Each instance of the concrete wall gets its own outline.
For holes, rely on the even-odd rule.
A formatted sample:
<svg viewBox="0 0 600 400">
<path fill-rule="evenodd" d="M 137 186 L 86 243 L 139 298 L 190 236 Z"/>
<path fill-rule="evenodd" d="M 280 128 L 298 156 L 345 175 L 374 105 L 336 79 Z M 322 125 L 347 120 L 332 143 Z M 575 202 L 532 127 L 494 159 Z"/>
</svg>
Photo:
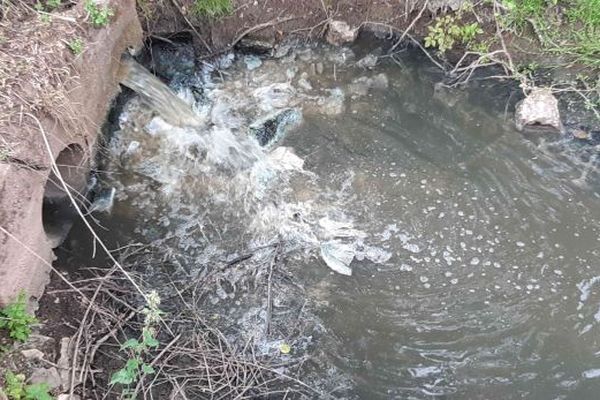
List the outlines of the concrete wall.
<svg viewBox="0 0 600 400">
<path fill-rule="evenodd" d="M 76 124 L 65 122 L 37 113 L 50 142 L 52 156 L 47 150 L 41 132 L 32 124 L 14 125 L 2 127 L 4 137 L 15 143 L 11 157 L 0 162 L 0 305 L 6 304 L 22 290 L 35 299 L 40 297 L 48 280 L 54 255 L 52 249 L 59 244 L 67 229 L 58 223 L 69 200 L 51 170 L 52 158 L 60 165 L 61 174 L 75 190 L 82 190 L 88 174 L 99 130 L 105 119 L 112 100 L 119 90 L 118 73 L 121 55 L 129 48 L 138 48 L 142 45 L 143 33 L 135 10 L 135 0 L 111 0 L 110 5 L 116 11 L 108 26 L 100 29 L 91 28 L 86 31 L 85 51 L 72 62 L 73 74 L 78 76 L 77 83 L 69 88 L 69 99 L 77 116 Z"/>
</svg>

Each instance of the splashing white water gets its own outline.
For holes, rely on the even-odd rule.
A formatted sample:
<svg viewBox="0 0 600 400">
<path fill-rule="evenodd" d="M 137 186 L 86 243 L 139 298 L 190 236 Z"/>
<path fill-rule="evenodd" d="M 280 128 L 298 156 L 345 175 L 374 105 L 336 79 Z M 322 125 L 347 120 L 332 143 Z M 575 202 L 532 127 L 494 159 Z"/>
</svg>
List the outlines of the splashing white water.
<svg viewBox="0 0 600 400">
<path fill-rule="evenodd" d="M 326 265 L 335 271 L 347 275 L 351 274 L 350 264 L 356 258 L 381 263 L 392 257 L 389 252 L 364 244 L 367 234 L 355 228 L 351 219 L 343 213 L 341 204 L 329 199 L 343 196 L 327 196 L 318 185 L 319 177 L 304 168 L 304 161 L 289 147 L 271 147 L 275 142 L 300 123 L 304 109 L 325 114 L 339 113 L 343 108 L 344 93 L 338 88 L 320 90 L 326 95 L 318 95 L 319 90 L 293 87 L 291 80 L 297 72 L 291 69 L 282 73 L 280 67 L 265 69 L 264 64 L 253 63 L 249 71 L 222 82 L 204 82 L 206 102 L 192 105 L 198 115 L 194 117 L 195 126 L 186 122 L 191 108 L 182 100 L 147 101 L 165 90 L 163 84 L 145 74 L 142 69 L 130 67 L 135 73 L 128 76 L 128 86 L 141 93 L 146 103 L 159 108 L 161 116 L 153 116 L 151 111 L 135 97 L 128 103 L 120 118 L 121 129 L 111 142 L 110 148 L 115 164 L 122 164 L 127 171 L 143 178 L 135 178 L 136 184 L 129 187 L 124 178 L 120 181 L 122 196 L 134 196 L 136 205 L 148 210 L 147 223 L 156 220 L 156 210 L 160 209 L 164 234 L 169 234 L 173 228 L 171 222 L 184 219 L 185 223 L 177 228 L 178 246 L 182 249 L 220 247 L 214 254 L 280 241 L 288 249 L 318 250 Z M 202 229 L 202 236 L 195 235 L 194 220 L 203 228 L 209 221 L 217 235 L 209 238 Z M 172 125 L 179 120 L 172 117 L 179 108 L 186 120 L 179 126 Z M 253 132 L 263 133 L 267 145 L 262 147 Z M 191 98 L 188 90 L 181 88 L 178 95 L 189 102 Z M 156 226 L 149 226 L 141 232 L 156 232 Z M 199 73 L 200 78 L 206 80 L 207 73 Z M 247 80 L 246 73 L 252 74 L 252 80 Z"/>
</svg>

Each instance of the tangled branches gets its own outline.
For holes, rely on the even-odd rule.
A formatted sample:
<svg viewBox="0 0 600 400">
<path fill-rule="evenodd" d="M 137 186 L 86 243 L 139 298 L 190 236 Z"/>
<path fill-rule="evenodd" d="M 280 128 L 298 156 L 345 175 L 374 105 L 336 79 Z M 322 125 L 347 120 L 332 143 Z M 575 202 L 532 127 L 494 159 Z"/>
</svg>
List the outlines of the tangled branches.
<svg viewBox="0 0 600 400">
<path fill-rule="evenodd" d="M 151 368 L 140 371 L 139 377 L 129 386 L 110 385 L 110 377 L 120 367 L 126 364 L 131 356 L 122 346 L 129 338 L 139 336 L 144 327 L 143 315 L 144 301 L 126 278 L 115 268 L 108 271 L 100 269 L 86 270 L 92 277 L 71 282 L 75 289 L 52 290 L 51 295 L 80 292 L 86 297 L 81 297 L 85 311 L 74 340 L 71 370 L 71 392 L 98 399 L 117 398 L 124 393 L 132 398 L 170 398 L 227 399 L 266 398 L 270 396 L 294 398 L 311 398 L 324 396 L 289 374 L 301 360 L 282 360 L 272 356 L 257 355 L 254 344 L 249 341 L 243 346 L 234 345 L 221 330 L 211 324 L 196 305 L 197 289 L 201 282 L 192 285 L 168 299 L 168 307 L 171 311 L 163 314 L 154 334 L 158 344 L 146 356 L 145 362 Z"/>
</svg>

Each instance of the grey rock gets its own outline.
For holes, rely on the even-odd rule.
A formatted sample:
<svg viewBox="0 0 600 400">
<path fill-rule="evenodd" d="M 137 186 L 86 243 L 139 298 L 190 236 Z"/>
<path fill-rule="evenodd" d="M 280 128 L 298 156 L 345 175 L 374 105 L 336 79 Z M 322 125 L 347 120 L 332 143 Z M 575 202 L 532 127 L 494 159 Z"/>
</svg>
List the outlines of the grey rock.
<svg viewBox="0 0 600 400">
<path fill-rule="evenodd" d="M 433 97 L 443 103 L 449 107 L 454 107 L 458 101 L 464 97 L 464 92 L 451 88 L 445 85 L 441 82 L 437 82 L 434 86 L 434 92 Z"/>
<path fill-rule="evenodd" d="M 374 89 L 379 90 L 383 90 L 387 89 L 389 85 L 389 81 L 387 77 L 383 72 L 372 77 L 361 77 L 354 80 L 348 87 L 349 92 L 353 95 L 359 96 L 363 96 L 367 95 L 369 90 Z"/>
<path fill-rule="evenodd" d="M 371 87 L 374 89 L 380 90 L 384 90 L 388 88 L 389 86 L 389 81 L 387 77 L 384 73 L 380 73 L 371 78 Z"/>
<path fill-rule="evenodd" d="M 366 77 L 361 77 L 352 81 L 352 83 L 348 85 L 348 90 L 350 94 L 358 96 L 363 96 L 367 95 L 370 88 L 370 81 L 369 83 L 370 78 Z"/>
<path fill-rule="evenodd" d="M 71 386 L 71 373 L 70 375 L 71 367 L 71 362 L 72 358 L 74 341 L 72 337 L 63 337 L 60 342 L 60 348 L 59 357 L 57 363 L 59 369 L 59 373 L 62 384 L 64 389 Z M 75 381 L 75 385 L 79 384 L 79 381 Z M 74 375 L 77 377 L 78 375 Z"/>
<path fill-rule="evenodd" d="M 302 116 L 299 110 L 294 108 L 289 108 L 271 114 L 251 124 L 249 128 L 251 135 L 255 137 L 261 146 L 271 146 L 281 139 L 287 131 L 297 125 L 301 121 Z"/>
<path fill-rule="evenodd" d="M 282 58 L 286 56 L 291 52 L 292 46 L 288 44 L 283 44 L 285 45 L 280 45 L 276 46 L 273 53 L 273 57 L 276 58 Z"/>
<path fill-rule="evenodd" d="M 571 132 L 574 137 L 581 140 L 586 140 L 590 139 L 590 135 L 589 132 L 586 131 L 581 129 L 575 129 Z"/>
<path fill-rule="evenodd" d="M 21 353 L 26 359 L 31 360 L 42 360 L 44 357 L 44 353 L 41 351 L 37 349 L 29 349 L 25 350 L 22 350 Z"/>
<path fill-rule="evenodd" d="M 317 62 L 316 65 L 316 73 L 320 75 L 323 74 L 324 70 L 324 66 L 322 62 Z"/>
<path fill-rule="evenodd" d="M 354 53 L 351 48 L 345 47 L 340 47 L 335 51 L 329 52 L 326 57 L 328 61 L 339 66 L 341 66 L 354 61 L 356 57 Z"/>
<path fill-rule="evenodd" d="M 81 399 L 80 396 L 76 395 L 71 396 L 68 394 L 61 394 L 55 399 L 58 400 L 79 400 Z"/>
<path fill-rule="evenodd" d="M 4 393 L 2 389 L 0 387 L 0 400 L 8 400 L 8 398 Z"/>
<path fill-rule="evenodd" d="M 452 11 L 457 11 L 463 4 L 467 0 L 429 0 L 427 7 L 430 12 L 435 13 L 440 10 L 445 11 L 451 10 Z"/>
<path fill-rule="evenodd" d="M 35 384 L 39 384 L 46 383 L 50 389 L 54 389 L 60 387 L 63 383 L 60 375 L 56 367 L 51 367 L 49 368 L 39 368 L 33 370 L 30 379 L 30 383 Z"/>
<path fill-rule="evenodd" d="M 340 21 L 338 20 L 330 22 L 327 32 L 326 37 L 327 42 L 334 45 L 342 45 L 353 42 L 356 38 L 358 34 L 358 29 L 350 27 L 345 21 Z"/>
<path fill-rule="evenodd" d="M 251 71 L 258 68 L 262 65 L 262 61 L 258 56 L 254 55 L 246 55 L 244 58 L 244 62 L 246 66 L 247 69 Z"/>
<path fill-rule="evenodd" d="M 312 90 L 313 88 L 309 81 L 305 78 L 303 77 L 298 80 L 298 86 L 303 89 L 303 90 L 308 91 Z"/>
<path fill-rule="evenodd" d="M 377 56 L 373 54 L 368 54 L 368 55 L 359 60 L 356 64 L 358 67 L 366 69 L 370 69 L 374 68 L 377 64 L 378 60 Z"/>
<path fill-rule="evenodd" d="M 264 40 L 254 38 L 246 37 L 241 40 L 235 47 L 240 51 L 248 53 L 261 54 L 271 54 L 274 47 L 274 43 Z"/>
<path fill-rule="evenodd" d="M 517 105 L 515 115 L 516 128 L 521 131 L 526 127 L 536 126 L 549 127 L 562 132 L 562 126 L 558 104 L 558 100 L 555 98 L 550 89 L 546 88 L 534 88 L 526 98 Z"/>
<path fill-rule="evenodd" d="M 343 91 L 339 88 L 329 89 L 329 96 L 320 98 L 317 101 L 318 111 L 323 114 L 330 115 L 337 115 L 343 113 L 344 109 L 345 95 Z"/>
<path fill-rule="evenodd" d="M 189 44 L 156 42 L 152 47 L 152 51 L 151 68 L 156 74 L 170 80 L 179 75 L 189 75 L 194 73 L 196 67 L 195 62 L 195 55 L 193 47 Z"/>
</svg>

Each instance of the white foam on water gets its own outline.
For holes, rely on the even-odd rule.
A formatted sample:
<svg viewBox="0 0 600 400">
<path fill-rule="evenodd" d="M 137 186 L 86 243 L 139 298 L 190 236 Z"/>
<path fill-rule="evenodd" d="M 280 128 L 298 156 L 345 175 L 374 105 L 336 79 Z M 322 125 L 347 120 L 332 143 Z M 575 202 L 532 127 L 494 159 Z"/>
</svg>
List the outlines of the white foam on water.
<svg viewBox="0 0 600 400">
<path fill-rule="evenodd" d="M 249 128 L 291 107 L 307 108 L 325 114 L 342 113 L 345 95 L 342 89 L 336 87 L 320 91 L 291 85 L 296 72 L 282 69 L 269 61 L 258 63 L 255 59 L 245 58 L 253 78 L 248 81 L 242 73 L 221 82 L 211 82 L 207 71 L 198 74 L 204 86 L 206 102 L 194 103 L 193 108 L 202 118 L 203 125 L 196 127 L 177 127 L 159 116 L 155 116 L 136 99 L 129 102 L 120 117 L 121 131 L 113 141 L 111 151 L 116 160 L 128 154 L 128 168 L 150 178 L 146 188 L 135 186 L 135 203 L 151 211 L 157 208 L 165 209 L 160 226 L 170 231 L 170 220 L 191 219 L 192 224 L 177 235 L 178 241 L 185 249 L 220 245 L 207 237 L 204 229 L 199 240 L 211 243 L 194 243 L 188 232 L 194 232 L 194 218 L 207 219 L 211 229 L 222 239 L 222 230 L 238 231 L 239 248 L 256 246 L 283 240 L 286 247 L 318 250 L 326 264 L 335 271 L 347 275 L 351 273 L 349 265 L 355 258 L 383 264 L 392 257 L 392 253 L 364 242 L 368 235 L 355 227 L 353 221 L 342 212 L 343 193 L 349 190 L 354 174 L 350 172 L 344 187 L 330 199 L 318 191 L 311 193 L 309 188 L 320 180 L 318 176 L 304 169 L 304 160 L 290 147 L 263 148 L 248 133 Z M 194 101 L 190 88 L 180 87 L 177 94 L 188 102 Z M 125 147 L 125 143 L 138 143 L 135 154 Z M 304 201 L 297 201 L 298 189 L 303 191 Z M 291 186 L 292 180 L 301 180 L 296 187 Z M 158 189 L 151 187 L 156 183 L 161 184 Z M 414 253 L 421 250 L 411 245 Z M 230 242 L 237 237 L 228 236 Z M 141 232 L 151 231 L 142 227 Z"/>
</svg>

